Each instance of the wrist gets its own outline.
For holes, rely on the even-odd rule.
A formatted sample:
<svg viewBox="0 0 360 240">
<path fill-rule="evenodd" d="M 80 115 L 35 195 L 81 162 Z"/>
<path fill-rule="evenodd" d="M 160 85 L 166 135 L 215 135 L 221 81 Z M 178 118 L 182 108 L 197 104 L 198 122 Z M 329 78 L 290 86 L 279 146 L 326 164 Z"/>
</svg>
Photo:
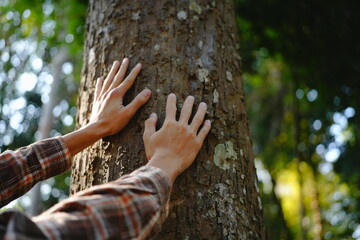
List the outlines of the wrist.
<svg viewBox="0 0 360 240">
<path fill-rule="evenodd" d="M 95 139 L 95 141 L 96 141 L 104 137 L 108 136 L 106 125 L 101 122 L 97 121 L 98 122 L 91 122 L 82 127 L 80 130 L 85 131 L 91 135 L 91 138 Z"/>
<path fill-rule="evenodd" d="M 63 136 L 63 139 L 68 148 L 70 152 L 71 156 L 73 156 L 87 147 L 93 144 L 101 138 L 105 136 L 106 136 L 106 132 L 102 127 L 100 123 L 90 123 L 75 131 L 70 133 Z"/>
<path fill-rule="evenodd" d="M 159 168 L 163 170 L 169 177 L 171 181 L 172 184 L 180 173 L 176 167 L 174 163 L 174 162 L 178 161 L 176 159 L 167 155 L 159 155 L 161 154 L 155 155 L 154 153 L 154 156 L 152 156 L 147 165 Z"/>
</svg>

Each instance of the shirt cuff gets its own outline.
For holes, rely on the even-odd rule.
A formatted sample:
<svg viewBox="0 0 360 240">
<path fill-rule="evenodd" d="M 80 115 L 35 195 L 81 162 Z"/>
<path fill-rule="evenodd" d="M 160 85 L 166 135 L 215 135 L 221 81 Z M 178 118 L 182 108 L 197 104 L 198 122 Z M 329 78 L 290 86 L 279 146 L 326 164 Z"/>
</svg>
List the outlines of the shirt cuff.
<svg viewBox="0 0 360 240">
<path fill-rule="evenodd" d="M 62 137 L 56 137 L 37 142 L 37 143 L 32 145 L 33 148 L 39 160 L 41 166 L 42 174 L 42 180 L 44 180 L 57 175 L 61 174 L 65 172 L 71 168 L 71 154 Z"/>
<path fill-rule="evenodd" d="M 166 172 L 159 168 L 151 166 L 146 165 L 136 170 L 131 173 L 120 178 L 122 182 L 128 178 L 131 179 L 135 177 L 141 179 L 145 178 L 149 181 L 142 181 L 142 185 L 143 184 L 147 182 L 152 185 L 148 187 L 150 188 L 148 189 L 153 189 L 155 188 L 158 194 L 161 206 L 162 205 L 164 205 L 168 203 L 171 191 L 171 187 L 172 187 L 170 179 Z"/>
</svg>

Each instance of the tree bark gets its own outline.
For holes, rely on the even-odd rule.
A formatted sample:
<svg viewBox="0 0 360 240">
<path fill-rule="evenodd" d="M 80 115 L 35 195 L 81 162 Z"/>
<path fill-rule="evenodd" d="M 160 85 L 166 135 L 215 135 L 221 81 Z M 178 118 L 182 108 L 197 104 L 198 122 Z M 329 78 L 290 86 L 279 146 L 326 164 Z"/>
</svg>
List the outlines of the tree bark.
<svg viewBox="0 0 360 240">
<path fill-rule="evenodd" d="M 245 111 L 241 72 L 241 60 L 238 50 L 238 39 L 235 21 L 233 2 L 229 0 L 223 1 L 188 0 L 180 1 L 161 0 L 153 1 L 120 1 L 90 0 L 89 7 L 82 79 L 79 99 L 78 128 L 87 123 L 90 115 L 96 77 L 106 75 L 108 67 L 115 60 L 130 57 L 131 67 L 140 61 L 144 67 L 133 88 L 128 92 L 125 103 L 130 101 L 139 91 L 146 87 L 152 90 L 153 94 L 149 102 L 140 110 L 129 124 L 121 133 L 105 138 L 75 157 L 73 168 L 71 189 L 72 193 L 89 187 L 116 179 L 120 176 L 130 172 L 146 163 L 142 139 L 143 123 L 151 112 L 157 112 L 161 123 L 163 119 L 167 94 L 175 92 L 182 103 L 187 95 L 193 95 L 198 100 L 208 103 L 208 118 L 212 120 L 212 129 L 194 164 L 177 180 L 173 188 L 169 217 L 157 239 L 265 239 L 262 214 L 247 118 Z"/>
</svg>

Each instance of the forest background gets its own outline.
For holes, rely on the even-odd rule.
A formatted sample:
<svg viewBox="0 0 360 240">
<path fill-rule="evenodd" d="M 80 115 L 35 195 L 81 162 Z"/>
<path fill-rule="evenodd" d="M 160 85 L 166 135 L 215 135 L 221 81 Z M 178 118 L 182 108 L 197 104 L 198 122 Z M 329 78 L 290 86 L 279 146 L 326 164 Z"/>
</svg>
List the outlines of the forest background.
<svg viewBox="0 0 360 240">
<path fill-rule="evenodd" d="M 236 0 L 235 4 L 240 41 L 239 51 L 242 58 L 244 84 L 249 117 L 266 226 L 270 239 L 360 239 L 360 153 L 359 124 L 360 98 L 360 38 L 357 32 L 360 27 L 360 6 L 355 0 L 343 1 Z M 87 1 L 50 1 L 0 0 L 0 151 L 19 148 L 42 138 L 38 126 L 43 107 L 52 99 L 55 103 L 52 112 L 50 136 L 62 135 L 74 129 L 76 114 L 76 103 L 81 72 Z M 70 180 L 69 173 L 44 181 L 40 188 L 42 211 L 68 196 Z M 33 200 L 29 194 L 6 206 L 29 211 Z M 50 92 L 55 79 L 60 79 L 60 84 L 56 94 Z"/>
</svg>

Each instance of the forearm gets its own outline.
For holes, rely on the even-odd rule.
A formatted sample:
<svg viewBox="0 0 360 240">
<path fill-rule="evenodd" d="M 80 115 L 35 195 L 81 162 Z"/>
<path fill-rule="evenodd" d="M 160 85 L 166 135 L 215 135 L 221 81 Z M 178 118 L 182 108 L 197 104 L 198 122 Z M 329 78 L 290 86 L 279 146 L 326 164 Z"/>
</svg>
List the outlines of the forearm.
<svg viewBox="0 0 360 240">
<path fill-rule="evenodd" d="M 100 139 L 105 136 L 106 136 L 106 132 L 105 127 L 100 123 L 96 122 L 96 123 L 89 124 L 75 131 L 70 133 L 63 136 L 63 139 L 69 150 L 72 157 L 73 156 L 75 155 L 79 152 L 93 144 Z"/>
</svg>

